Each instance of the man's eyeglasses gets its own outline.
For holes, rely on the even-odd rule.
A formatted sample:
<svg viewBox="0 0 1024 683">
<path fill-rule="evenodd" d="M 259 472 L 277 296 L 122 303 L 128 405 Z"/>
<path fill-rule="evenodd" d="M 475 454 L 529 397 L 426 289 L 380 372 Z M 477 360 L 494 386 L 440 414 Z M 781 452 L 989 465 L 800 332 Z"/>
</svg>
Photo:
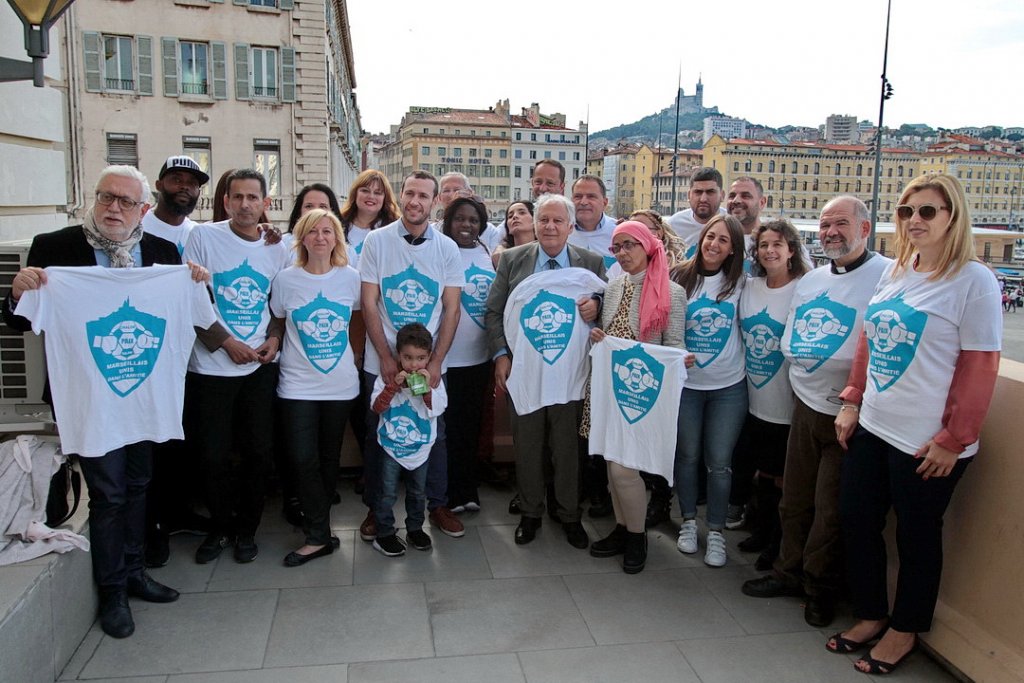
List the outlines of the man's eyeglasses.
<svg viewBox="0 0 1024 683">
<path fill-rule="evenodd" d="M 609 247 L 609 251 L 614 255 L 619 253 L 623 248 L 630 251 L 634 248 L 641 245 L 637 242 L 629 241 L 624 241 L 619 244 L 614 244 Z"/>
<path fill-rule="evenodd" d="M 116 195 L 108 192 L 101 191 L 96 193 L 96 201 L 102 205 L 107 206 L 112 205 L 116 200 L 123 211 L 131 211 L 144 202 L 134 200 L 128 197 Z"/>
<path fill-rule="evenodd" d="M 949 210 L 948 207 L 929 204 L 923 204 L 917 207 L 907 204 L 902 204 L 895 207 L 897 217 L 902 220 L 910 220 L 916 212 L 920 216 L 922 220 L 928 221 L 934 218 L 940 210 Z"/>
</svg>

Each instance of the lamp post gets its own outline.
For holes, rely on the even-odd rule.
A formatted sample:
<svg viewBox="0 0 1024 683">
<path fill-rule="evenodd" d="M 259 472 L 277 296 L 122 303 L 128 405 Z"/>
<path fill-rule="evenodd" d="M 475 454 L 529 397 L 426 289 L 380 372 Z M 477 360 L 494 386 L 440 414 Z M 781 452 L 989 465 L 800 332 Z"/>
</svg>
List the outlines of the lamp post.
<svg viewBox="0 0 1024 683">
<path fill-rule="evenodd" d="M 871 214 L 871 225 L 868 248 L 874 251 L 881 173 L 882 139 L 884 108 L 885 101 L 892 97 L 893 89 L 887 78 L 887 59 L 891 10 L 891 0 L 887 4 L 887 11 L 886 28 L 881 79 L 881 88 L 878 125 L 875 143 L 875 164 L 872 187 Z"/>
<path fill-rule="evenodd" d="M 49 54 L 48 30 L 71 4 L 74 0 L 7 0 L 24 27 L 24 36 L 25 50 L 32 61 L 28 62 L 0 57 L 0 82 L 32 80 L 35 87 L 43 87 L 45 82 L 43 67 L 44 60 Z"/>
</svg>

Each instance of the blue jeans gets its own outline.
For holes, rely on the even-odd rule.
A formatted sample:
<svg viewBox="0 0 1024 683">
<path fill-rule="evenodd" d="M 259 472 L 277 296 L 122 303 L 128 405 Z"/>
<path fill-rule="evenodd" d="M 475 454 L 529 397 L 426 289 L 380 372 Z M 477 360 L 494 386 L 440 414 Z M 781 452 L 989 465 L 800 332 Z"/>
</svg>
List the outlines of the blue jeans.
<svg viewBox="0 0 1024 683">
<path fill-rule="evenodd" d="M 746 417 L 748 406 L 746 379 L 731 386 L 713 390 L 683 389 L 680 403 L 674 471 L 675 487 L 684 519 L 696 518 L 698 490 L 698 468 L 702 452 L 708 472 L 707 485 L 707 522 L 709 529 L 719 531 L 725 527 L 732 473 L 731 468 L 732 453 Z"/>
<path fill-rule="evenodd" d="M 406 531 L 422 529 L 425 516 L 424 510 L 426 498 L 425 491 L 429 460 L 412 470 L 407 470 L 392 457 L 382 452 L 380 467 L 380 490 L 375 509 L 378 539 L 395 534 L 393 506 L 397 499 L 399 479 L 404 480 L 406 491 Z"/>
</svg>

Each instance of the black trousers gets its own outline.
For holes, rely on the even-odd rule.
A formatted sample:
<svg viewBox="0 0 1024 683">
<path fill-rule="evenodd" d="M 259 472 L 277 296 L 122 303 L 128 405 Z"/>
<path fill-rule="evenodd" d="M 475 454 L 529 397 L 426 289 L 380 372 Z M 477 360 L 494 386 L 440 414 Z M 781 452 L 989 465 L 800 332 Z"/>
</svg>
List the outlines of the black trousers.
<svg viewBox="0 0 1024 683">
<path fill-rule="evenodd" d="M 331 500 L 337 487 L 340 455 L 346 425 L 354 400 L 302 400 L 280 399 L 282 421 L 288 459 L 296 489 L 306 519 L 305 542 L 310 545 L 327 545 L 330 541 L 330 514 Z"/>
<path fill-rule="evenodd" d="M 190 426 L 189 443 L 194 445 L 198 452 L 207 506 L 210 512 L 213 534 L 254 536 L 263 512 L 267 473 L 273 448 L 273 404 L 278 368 L 276 364 L 266 364 L 243 377 L 225 377 L 188 373 L 186 385 L 187 422 Z M 232 472 L 231 457 L 233 449 L 238 455 L 238 467 Z"/>
<path fill-rule="evenodd" d="M 107 453 L 100 457 L 78 457 L 89 496 L 89 520 L 92 564 L 94 580 L 102 591 L 125 590 L 127 577 L 140 575 L 143 570 L 143 553 L 146 513 L 146 490 L 152 474 L 152 443 L 147 441 L 128 445 Z"/>
<path fill-rule="evenodd" d="M 477 465 L 481 422 L 488 379 L 492 372 L 492 363 L 486 362 L 480 365 L 461 367 L 450 367 L 447 372 L 448 407 L 445 414 L 447 439 L 448 477 L 447 497 L 452 507 L 470 502 L 479 503 Z"/>
<path fill-rule="evenodd" d="M 956 485 L 972 458 L 959 459 L 948 477 L 923 478 L 915 471 L 922 461 L 897 449 L 863 428 L 858 428 L 842 461 L 840 492 L 840 514 L 847 568 L 847 578 L 853 600 L 855 618 L 878 621 L 889 614 L 886 547 L 883 534 L 889 509 L 895 510 L 897 546 L 900 564 L 890 626 L 897 631 L 918 633 L 929 631 L 938 594 L 943 560 L 942 537 L 943 516 Z"/>
</svg>

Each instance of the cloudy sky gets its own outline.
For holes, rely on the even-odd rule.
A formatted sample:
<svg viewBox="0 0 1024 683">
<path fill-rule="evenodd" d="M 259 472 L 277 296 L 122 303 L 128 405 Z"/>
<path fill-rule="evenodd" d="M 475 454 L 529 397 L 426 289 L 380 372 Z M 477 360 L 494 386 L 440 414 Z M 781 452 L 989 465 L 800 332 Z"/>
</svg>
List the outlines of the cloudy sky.
<svg viewBox="0 0 1024 683">
<path fill-rule="evenodd" d="M 507 97 L 514 112 L 537 101 L 543 113 L 564 113 L 570 127 L 589 119 L 591 132 L 633 121 L 672 104 L 680 67 L 685 94 L 692 94 L 698 75 L 704 80 L 704 104 L 757 124 L 818 126 L 831 113 L 849 114 L 877 122 L 885 27 L 886 0 L 837 3 L 807 0 L 734 0 L 704 3 L 657 0 L 595 1 L 555 0 L 537 4 L 430 0 L 353 0 L 347 4 L 353 37 L 358 99 L 364 131 L 385 132 L 412 106 L 443 106 L 484 109 Z M 893 0 L 887 73 L 896 95 L 886 103 L 885 124 L 922 123 L 950 128 L 968 125 L 1024 126 L 1024 3 L 1019 0 Z"/>
</svg>

